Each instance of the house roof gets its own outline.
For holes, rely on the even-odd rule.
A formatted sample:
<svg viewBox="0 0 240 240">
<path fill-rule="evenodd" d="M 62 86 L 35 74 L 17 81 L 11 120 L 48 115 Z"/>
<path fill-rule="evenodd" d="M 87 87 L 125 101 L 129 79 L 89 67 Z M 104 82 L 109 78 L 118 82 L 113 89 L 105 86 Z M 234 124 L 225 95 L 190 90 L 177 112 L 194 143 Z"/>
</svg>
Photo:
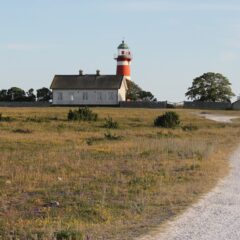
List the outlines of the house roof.
<svg viewBox="0 0 240 240">
<path fill-rule="evenodd" d="M 112 75 L 55 75 L 55 76 L 50 87 L 52 89 L 120 89 L 123 79 L 124 81 L 124 76 Z"/>
</svg>

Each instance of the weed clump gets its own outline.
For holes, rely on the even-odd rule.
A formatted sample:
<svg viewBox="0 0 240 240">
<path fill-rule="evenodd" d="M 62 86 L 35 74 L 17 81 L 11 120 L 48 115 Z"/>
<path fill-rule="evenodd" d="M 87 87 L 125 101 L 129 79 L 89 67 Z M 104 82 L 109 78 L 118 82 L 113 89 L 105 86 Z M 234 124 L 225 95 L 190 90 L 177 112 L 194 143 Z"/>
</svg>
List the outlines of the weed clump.
<svg viewBox="0 0 240 240">
<path fill-rule="evenodd" d="M 83 240 L 83 236 L 82 233 L 74 231 L 67 230 L 65 231 L 56 232 L 55 234 L 56 238 L 56 240 Z"/>
<path fill-rule="evenodd" d="M 98 142 L 104 139 L 102 138 L 91 137 L 87 139 L 86 140 L 87 145 L 93 145 L 93 143 Z"/>
<path fill-rule="evenodd" d="M 179 115 L 175 112 L 169 111 L 171 112 L 166 112 L 166 113 L 162 115 L 157 117 L 154 121 L 154 126 L 166 128 L 175 128 L 179 126 L 180 124 L 180 120 Z"/>
<path fill-rule="evenodd" d="M 12 118 L 8 117 L 4 117 L 1 112 L 0 115 L 0 122 L 8 122 L 12 121 Z"/>
<path fill-rule="evenodd" d="M 27 117 L 25 121 L 28 122 L 42 123 L 43 122 L 49 122 L 49 120 L 47 119 L 42 118 L 35 116 L 31 117 Z"/>
<path fill-rule="evenodd" d="M 119 140 L 123 137 L 121 136 L 119 136 L 115 134 L 110 133 L 112 132 L 106 132 L 108 133 L 104 133 L 104 135 L 105 139 L 110 140 Z"/>
<path fill-rule="evenodd" d="M 21 128 L 13 130 L 14 133 L 29 134 L 32 133 L 32 130 L 26 129 L 19 129 Z"/>
<path fill-rule="evenodd" d="M 83 107 L 85 108 L 80 108 L 77 110 L 70 110 L 68 114 L 68 120 L 71 121 L 96 121 L 98 117 L 98 115 L 97 114 L 92 112 L 88 107 Z"/>
<path fill-rule="evenodd" d="M 117 129 L 119 126 L 117 121 L 115 121 L 110 117 L 106 118 L 105 117 L 105 122 L 103 126 L 105 128 L 113 129 Z"/>
<path fill-rule="evenodd" d="M 198 126 L 196 126 L 191 124 L 187 124 L 189 125 L 186 125 L 182 127 L 183 131 L 194 131 L 198 130 Z"/>
</svg>

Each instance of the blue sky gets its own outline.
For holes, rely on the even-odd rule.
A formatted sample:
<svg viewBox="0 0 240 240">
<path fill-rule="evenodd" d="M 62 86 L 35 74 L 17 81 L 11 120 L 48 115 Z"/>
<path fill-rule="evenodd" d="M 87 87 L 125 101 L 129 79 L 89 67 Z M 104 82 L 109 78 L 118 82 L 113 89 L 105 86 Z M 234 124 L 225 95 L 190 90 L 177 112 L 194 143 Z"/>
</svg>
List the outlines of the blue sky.
<svg viewBox="0 0 240 240">
<path fill-rule="evenodd" d="M 103 74 L 114 74 L 116 70 L 116 63 L 113 59 L 113 55 L 117 52 L 117 47 L 123 37 L 130 47 L 134 58 L 132 64 L 132 79 L 143 88 L 152 92 L 160 100 L 166 100 L 178 102 L 185 99 L 185 93 L 194 78 L 208 71 L 219 72 L 227 76 L 232 84 L 233 90 L 237 96 L 240 92 L 240 2 L 231 0 L 181 0 L 157 0 L 89 0 L 0 0 L 0 88 L 8 88 L 12 86 L 19 86 L 26 90 L 32 87 L 36 89 L 45 86 L 49 87 L 54 74 L 76 74 L 80 68 L 86 73 L 95 73 L 96 69 L 100 69 Z"/>
</svg>

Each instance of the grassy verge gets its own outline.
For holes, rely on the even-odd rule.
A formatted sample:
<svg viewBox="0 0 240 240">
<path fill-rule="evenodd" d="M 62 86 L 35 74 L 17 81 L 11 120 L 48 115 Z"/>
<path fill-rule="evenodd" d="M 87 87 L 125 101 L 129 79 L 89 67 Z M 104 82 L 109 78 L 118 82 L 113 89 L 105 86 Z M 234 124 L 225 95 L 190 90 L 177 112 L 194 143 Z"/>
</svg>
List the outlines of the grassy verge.
<svg viewBox="0 0 240 240">
<path fill-rule="evenodd" d="M 80 239 L 89 236 L 93 239 L 130 239 L 143 233 L 177 214 L 193 202 L 202 194 L 212 188 L 218 179 L 227 173 L 228 167 L 227 158 L 238 142 L 240 134 L 239 121 L 229 124 L 217 123 L 201 118 L 189 110 L 178 110 L 184 127 L 170 130 L 153 127 L 154 118 L 165 111 L 158 110 L 140 109 L 94 108 L 94 112 L 98 113 L 99 120 L 95 122 L 67 122 L 68 108 L 26 109 L 0 108 L 4 120 L 0 122 L 0 239 L 10 239 L 14 236 L 20 239 L 53 239 L 53 235 L 60 239 L 67 239 L 67 235 Z M 104 128 L 105 119 L 109 116 L 119 124 L 117 129 L 108 129 Z"/>
</svg>

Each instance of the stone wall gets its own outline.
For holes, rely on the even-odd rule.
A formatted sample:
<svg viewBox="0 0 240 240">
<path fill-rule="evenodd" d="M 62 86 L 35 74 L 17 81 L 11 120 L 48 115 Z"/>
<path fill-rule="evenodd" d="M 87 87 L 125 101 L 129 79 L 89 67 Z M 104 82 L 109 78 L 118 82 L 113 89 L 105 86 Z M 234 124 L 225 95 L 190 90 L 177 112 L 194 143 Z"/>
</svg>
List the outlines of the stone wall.
<svg viewBox="0 0 240 240">
<path fill-rule="evenodd" d="M 51 103 L 47 102 L 1 102 L 0 100 L 0 107 L 50 107 L 51 105 Z"/>
<path fill-rule="evenodd" d="M 201 102 L 195 101 L 193 102 L 185 101 L 183 107 L 189 109 L 201 109 L 224 110 L 231 109 L 232 107 L 231 103 L 225 102 Z"/>
<path fill-rule="evenodd" d="M 235 110 L 240 110 L 240 100 L 238 100 L 232 104 L 232 109 Z"/>
<path fill-rule="evenodd" d="M 167 103 L 166 101 L 162 102 L 139 102 L 141 101 L 137 102 L 132 102 L 128 101 L 130 102 L 120 102 L 120 104 L 119 104 L 121 108 L 167 108 Z"/>
</svg>

